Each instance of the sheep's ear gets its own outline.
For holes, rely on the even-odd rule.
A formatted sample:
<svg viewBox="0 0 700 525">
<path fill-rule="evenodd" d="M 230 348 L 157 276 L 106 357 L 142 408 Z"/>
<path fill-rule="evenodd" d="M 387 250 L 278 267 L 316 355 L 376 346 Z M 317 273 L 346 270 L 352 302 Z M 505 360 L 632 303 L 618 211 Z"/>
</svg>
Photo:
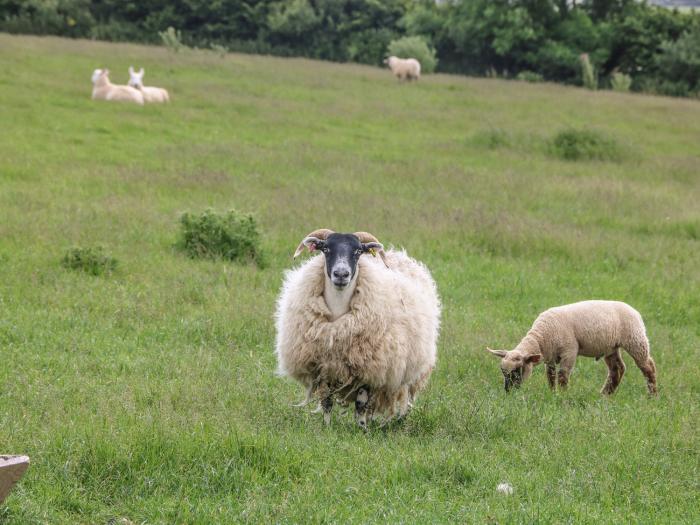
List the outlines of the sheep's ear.
<svg viewBox="0 0 700 525">
<path fill-rule="evenodd" d="M 363 253 L 369 253 L 373 256 L 376 256 L 377 251 L 381 252 L 384 248 L 382 244 L 378 242 L 371 242 L 367 243 L 362 243 L 362 249 Z"/>
<path fill-rule="evenodd" d="M 144 67 L 140 68 L 139 75 L 142 76 L 144 75 L 144 68 L 142 68 Z"/>
<path fill-rule="evenodd" d="M 134 72 L 133 66 L 129 66 L 128 70 L 131 76 L 132 74 L 133 76 Z"/>
<path fill-rule="evenodd" d="M 542 358 L 542 354 L 534 354 L 526 357 L 525 362 L 528 363 L 536 364 L 540 362 Z"/>
<path fill-rule="evenodd" d="M 506 357 L 507 351 L 503 350 L 494 350 L 488 347 L 485 349 L 488 351 L 492 354 L 500 358 Z"/>
<path fill-rule="evenodd" d="M 293 257 L 295 258 L 300 255 L 305 247 L 311 252 L 312 252 L 318 249 L 322 249 L 325 244 L 325 241 L 316 237 L 311 236 L 304 238 L 296 250 Z"/>
</svg>

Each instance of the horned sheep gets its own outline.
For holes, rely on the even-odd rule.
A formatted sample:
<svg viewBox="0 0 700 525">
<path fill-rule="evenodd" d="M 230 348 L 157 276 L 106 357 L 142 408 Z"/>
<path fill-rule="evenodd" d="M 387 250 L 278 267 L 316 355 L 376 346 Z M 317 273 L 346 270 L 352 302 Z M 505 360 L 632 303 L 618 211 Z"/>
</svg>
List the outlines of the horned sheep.
<svg viewBox="0 0 700 525">
<path fill-rule="evenodd" d="M 128 70 L 130 75 L 129 86 L 130 86 L 142 92 L 145 102 L 150 103 L 164 103 L 170 101 L 169 94 L 167 90 L 163 88 L 147 86 L 143 86 L 143 78 L 146 72 L 141 67 L 139 72 L 135 71 L 131 65 Z"/>
<path fill-rule="evenodd" d="M 118 101 L 133 102 L 140 105 L 144 105 L 144 98 L 141 92 L 129 86 L 112 84 L 109 79 L 109 69 L 97 69 L 93 71 L 92 80 L 93 85 L 92 98 L 94 100 Z"/>
<path fill-rule="evenodd" d="M 545 361 L 548 381 L 551 389 L 556 389 L 557 378 L 560 388 L 566 387 L 578 355 L 604 359 L 608 368 L 608 377 L 600 393 L 608 395 L 613 394 L 618 387 L 625 371 L 620 349 L 624 349 L 629 354 L 645 376 L 649 393 L 657 394 L 656 365 L 650 354 L 650 347 L 643 320 L 639 312 L 624 302 L 596 300 L 591 300 L 550 308 L 538 316 L 531 328 L 515 349 L 509 351 L 486 349 L 501 359 L 501 367 L 506 391 L 519 386 L 531 375 L 534 366 L 541 361 Z"/>
<path fill-rule="evenodd" d="M 369 419 L 380 416 L 386 421 L 407 415 L 417 394 L 426 384 L 435 365 L 440 316 L 440 304 L 435 283 L 426 267 L 410 257 L 402 250 L 384 250 L 383 245 L 370 233 L 341 234 L 324 229 L 312 232 L 301 241 L 294 255 L 298 256 L 305 249 L 321 253 L 286 274 L 277 305 L 276 320 L 277 335 L 276 348 L 279 374 L 293 378 L 304 385 L 307 391 L 306 403 L 317 398 L 328 425 L 334 401 L 344 404 L 354 402 L 356 422 L 365 430 Z M 381 258 L 361 256 L 368 253 Z"/>
<path fill-rule="evenodd" d="M 394 56 L 390 56 L 383 62 L 388 65 L 394 75 L 400 80 L 417 80 L 420 78 L 421 66 L 417 59 L 412 58 L 404 59 Z"/>
</svg>

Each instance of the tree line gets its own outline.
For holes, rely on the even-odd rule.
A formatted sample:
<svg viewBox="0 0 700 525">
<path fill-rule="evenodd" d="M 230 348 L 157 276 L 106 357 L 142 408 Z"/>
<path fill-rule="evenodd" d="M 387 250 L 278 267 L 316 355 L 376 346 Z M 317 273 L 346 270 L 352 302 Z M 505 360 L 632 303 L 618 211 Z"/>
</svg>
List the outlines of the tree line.
<svg viewBox="0 0 700 525">
<path fill-rule="evenodd" d="M 403 40 L 405 45 L 393 48 L 434 57 L 438 71 L 476 75 L 488 75 L 579 84 L 587 83 L 588 87 L 608 87 L 621 77 L 628 89 L 669 95 L 696 96 L 700 93 L 700 15 L 654 6 L 635 0 L 133 0 L 0 0 L 0 31 L 43 34 L 114 41 L 161 43 L 160 33 L 172 26 L 186 46 L 374 64 L 380 65 L 391 44 Z M 582 67 L 582 54 L 591 68 Z"/>
</svg>

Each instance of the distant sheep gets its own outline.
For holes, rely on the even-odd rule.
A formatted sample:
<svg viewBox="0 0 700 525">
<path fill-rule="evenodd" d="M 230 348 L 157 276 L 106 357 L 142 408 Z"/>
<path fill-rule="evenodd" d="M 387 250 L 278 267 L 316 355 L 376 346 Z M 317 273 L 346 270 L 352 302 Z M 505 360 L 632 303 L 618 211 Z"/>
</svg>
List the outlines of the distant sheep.
<svg viewBox="0 0 700 525">
<path fill-rule="evenodd" d="M 650 355 L 650 347 L 642 317 L 635 309 L 624 302 L 592 300 L 551 308 L 540 314 L 527 334 L 513 351 L 486 349 L 501 359 L 501 367 L 506 391 L 519 386 L 531 373 L 534 365 L 543 360 L 546 364 L 547 377 L 550 387 L 554 390 L 557 377 L 556 365 L 559 365 L 558 382 L 561 388 L 566 387 L 578 355 L 605 359 L 608 369 L 608 378 L 600 393 L 608 395 L 615 392 L 626 369 L 619 350 L 623 348 L 631 356 L 646 378 L 649 394 L 657 394 L 656 367 Z"/>
<path fill-rule="evenodd" d="M 402 59 L 395 56 L 391 56 L 384 60 L 384 63 L 388 65 L 394 75 L 400 80 L 417 80 L 420 78 L 421 66 L 417 60 L 412 58 L 406 59 Z"/>
<path fill-rule="evenodd" d="M 277 306 L 277 333 L 276 350 L 279 374 L 294 378 L 307 387 L 307 402 L 314 398 L 319 400 L 325 422 L 329 423 L 334 400 L 341 403 L 354 402 L 356 421 L 364 429 L 373 415 L 383 415 L 385 420 L 406 415 L 416 395 L 426 384 L 435 364 L 440 312 L 440 305 L 435 283 L 426 267 L 408 256 L 404 251 L 384 251 L 382 244 L 370 233 L 339 234 L 326 229 L 312 232 L 303 239 L 295 254 L 299 255 L 305 248 L 322 253 L 286 275 Z M 361 255 L 378 253 L 382 260 Z"/>
<path fill-rule="evenodd" d="M 109 70 L 105 69 L 97 69 L 93 71 L 92 80 L 93 85 L 92 98 L 94 100 L 118 101 L 129 102 L 133 102 L 143 106 L 144 98 L 140 91 L 129 86 L 112 84 L 109 79 Z"/>
<path fill-rule="evenodd" d="M 153 87 L 147 87 L 143 85 L 143 79 L 145 72 L 142 67 L 139 72 L 135 71 L 131 65 L 128 70 L 130 75 L 129 86 L 130 86 L 142 92 L 145 102 L 150 103 L 164 103 L 170 101 L 169 94 L 167 90 L 163 88 Z"/>
</svg>

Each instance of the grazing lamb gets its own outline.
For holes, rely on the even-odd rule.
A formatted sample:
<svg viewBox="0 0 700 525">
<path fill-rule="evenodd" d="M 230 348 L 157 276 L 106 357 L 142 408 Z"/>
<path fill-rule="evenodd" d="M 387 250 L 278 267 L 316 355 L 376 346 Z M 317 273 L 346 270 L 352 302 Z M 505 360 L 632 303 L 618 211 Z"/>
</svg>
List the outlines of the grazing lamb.
<svg viewBox="0 0 700 525">
<path fill-rule="evenodd" d="M 305 249 L 322 253 L 295 269 L 287 272 L 277 305 L 276 320 L 277 335 L 276 348 L 279 375 L 292 377 L 307 388 L 305 404 L 315 398 L 319 400 L 326 424 L 330 422 L 334 399 L 343 404 L 354 401 L 356 422 L 364 429 L 375 414 L 384 416 L 385 421 L 407 414 L 417 393 L 425 386 L 435 364 L 440 312 L 440 305 L 435 283 L 426 267 L 408 256 L 404 251 L 384 250 L 383 245 L 370 233 L 342 234 L 323 229 L 312 232 L 301 241 L 293 257 L 297 256 Z M 380 254 L 381 259 L 360 256 Z"/>
<path fill-rule="evenodd" d="M 97 69 L 93 71 L 92 80 L 93 85 L 92 98 L 94 100 L 120 101 L 133 102 L 143 106 L 144 98 L 141 92 L 131 87 L 124 85 L 116 85 L 111 83 L 109 79 L 109 70 L 105 69 Z"/>
<path fill-rule="evenodd" d="M 164 103 L 170 101 L 168 92 L 165 88 L 151 87 L 147 87 L 143 85 L 143 79 L 145 72 L 142 67 L 139 72 L 135 71 L 131 65 L 128 70 L 130 76 L 129 85 L 142 92 L 145 102 L 152 103 Z"/>
<path fill-rule="evenodd" d="M 657 394 L 655 363 L 650 355 L 650 348 L 641 314 L 626 303 L 614 301 L 592 300 L 551 308 L 538 316 L 531 328 L 513 351 L 486 349 L 501 359 L 501 367 L 506 391 L 519 386 L 530 376 L 534 365 L 544 359 L 549 385 L 554 390 L 556 379 L 556 366 L 559 365 L 558 380 L 560 388 L 566 387 L 578 355 L 605 359 L 608 369 L 607 381 L 601 390 L 601 394 L 614 394 L 626 370 L 619 349 L 624 348 L 645 376 L 649 393 Z"/>
<path fill-rule="evenodd" d="M 406 59 L 402 59 L 395 56 L 391 56 L 384 60 L 384 63 L 388 65 L 394 75 L 400 80 L 417 80 L 420 78 L 421 66 L 417 60 L 412 58 Z"/>
</svg>

